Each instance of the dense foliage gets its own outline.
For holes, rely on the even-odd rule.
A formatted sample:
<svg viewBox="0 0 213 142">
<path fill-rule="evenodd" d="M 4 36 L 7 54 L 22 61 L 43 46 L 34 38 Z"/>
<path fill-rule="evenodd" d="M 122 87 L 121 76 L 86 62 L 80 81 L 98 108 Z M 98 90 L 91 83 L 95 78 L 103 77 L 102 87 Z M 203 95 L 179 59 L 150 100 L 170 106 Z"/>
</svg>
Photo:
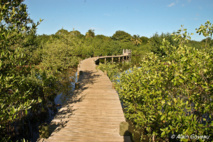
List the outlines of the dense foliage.
<svg viewBox="0 0 213 142">
<path fill-rule="evenodd" d="M 18 130 L 14 130 L 19 121 L 25 117 L 29 111 L 33 111 L 31 107 L 39 104 L 43 108 L 43 104 L 46 100 L 54 91 L 50 85 L 54 86 L 55 78 L 54 76 L 49 75 L 44 71 L 39 70 L 35 69 L 33 65 L 28 63 L 33 62 L 32 57 L 32 53 L 35 49 L 36 44 L 34 42 L 35 35 L 35 31 L 36 27 L 39 23 L 35 24 L 28 16 L 26 10 L 26 5 L 22 3 L 24 0 L 15 1 L 11 1 L 5 0 L 1 2 L 1 14 L 0 18 L 1 22 L 0 27 L 0 65 L 0 126 L 0 141 L 7 141 L 8 139 L 13 137 Z"/>
<path fill-rule="evenodd" d="M 140 141 L 144 141 L 145 138 L 155 141 L 178 139 L 182 141 L 188 141 L 195 140 L 192 136 L 209 136 L 212 140 L 213 128 L 213 123 L 212 119 L 213 115 L 213 95 L 213 52 L 212 48 L 207 51 L 205 50 L 199 50 L 186 44 L 188 34 L 184 28 L 182 35 L 180 31 L 176 32 L 172 41 L 178 41 L 177 45 L 172 43 L 164 38 L 158 48 L 164 50 L 164 55 L 150 53 L 143 57 L 141 64 L 141 68 L 133 68 L 132 72 L 122 74 L 120 78 L 120 83 L 118 83 L 117 89 L 124 105 L 125 115 L 128 120 L 134 124 L 136 131 L 140 129 Z M 181 135 L 188 137 L 184 139 L 179 137 Z M 199 139 L 201 142 L 208 139 Z"/>
</svg>

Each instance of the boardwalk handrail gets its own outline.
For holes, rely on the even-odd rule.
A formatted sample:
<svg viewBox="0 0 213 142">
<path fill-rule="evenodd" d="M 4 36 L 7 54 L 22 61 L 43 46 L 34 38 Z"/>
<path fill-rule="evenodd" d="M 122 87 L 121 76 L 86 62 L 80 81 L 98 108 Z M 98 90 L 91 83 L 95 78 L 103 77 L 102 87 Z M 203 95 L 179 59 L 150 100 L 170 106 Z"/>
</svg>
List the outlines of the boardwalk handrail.
<svg viewBox="0 0 213 142">
<path fill-rule="evenodd" d="M 133 52 L 129 49 L 123 49 L 123 51 L 122 55 L 117 55 L 103 56 L 94 57 L 97 58 L 93 61 L 97 64 L 99 59 L 105 59 L 105 64 L 106 62 L 106 58 L 112 58 L 112 62 L 113 62 L 113 58 L 118 58 L 118 59 L 120 63 L 120 59 L 121 57 L 123 61 L 124 60 L 130 59 L 131 61 L 131 52 Z M 127 59 L 124 59 L 125 58 Z"/>
</svg>

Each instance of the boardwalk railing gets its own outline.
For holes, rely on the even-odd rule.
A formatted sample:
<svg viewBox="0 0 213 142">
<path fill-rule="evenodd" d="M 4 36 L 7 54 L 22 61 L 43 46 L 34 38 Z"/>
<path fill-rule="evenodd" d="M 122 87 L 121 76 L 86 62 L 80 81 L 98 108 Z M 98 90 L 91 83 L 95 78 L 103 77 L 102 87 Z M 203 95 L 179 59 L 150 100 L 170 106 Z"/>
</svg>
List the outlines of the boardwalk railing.
<svg viewBox="0 0 213 142">
<path fill-rule="evenodd" d="M 96 57 L 95 64 L 98 65 L 100 61 L 98 60 L 103 59 L 104 59 L 104 63 L 105 63 L 108 61 L 106 60 L 110 58 L 112 63 L 116 60 L 114 60 L 116 57 L 118 62 L 127 60 L 131 60 L 131 50 L 129 49 L 123 49 L 123 54 L 122 55 L 118 55 L 104 56 Z"/>
</svg>

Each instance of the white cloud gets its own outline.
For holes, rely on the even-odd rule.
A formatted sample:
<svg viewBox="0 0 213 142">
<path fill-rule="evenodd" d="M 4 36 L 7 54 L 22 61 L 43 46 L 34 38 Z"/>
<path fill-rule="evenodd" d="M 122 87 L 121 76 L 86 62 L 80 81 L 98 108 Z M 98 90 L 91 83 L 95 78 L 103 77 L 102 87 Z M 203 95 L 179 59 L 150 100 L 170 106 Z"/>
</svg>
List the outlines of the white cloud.
<svg viewBox="0 0 213 142">
<path fill-rule="evenodd" d="M 169 4 L 168 7 L 171 7 L 175 5 L 174 1 L 173 3 Z"/>
<path fill-rule="evenodd" d="M 186 0 L 190 3 L 192 0 Z"/>
</svg>

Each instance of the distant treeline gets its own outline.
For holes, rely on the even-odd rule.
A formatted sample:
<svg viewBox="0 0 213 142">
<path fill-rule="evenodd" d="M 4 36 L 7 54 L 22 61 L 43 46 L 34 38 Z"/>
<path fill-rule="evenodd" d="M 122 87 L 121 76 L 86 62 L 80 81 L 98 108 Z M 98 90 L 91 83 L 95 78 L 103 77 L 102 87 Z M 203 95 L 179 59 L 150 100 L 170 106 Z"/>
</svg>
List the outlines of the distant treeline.
<svg viewBox="0 0 213 142">
<path fill-rule="evenodd" d="M 178 41 L 176 41 L 172 38 L 172 34 L 168 33 L 164 33 L 160 34 L 156 33 L 150 38 L 144 36 L 134 35 L 133 36 L 128 33 L 124 31 L 117 31 L 110 37 L 102 35 L 95 35 L 94 30 L 90 30 L 84 35 L 79 32 L 78 30 L 68 31 L 64 29 L 61 29 L 54 34 L 50 35 L 38 35 L 36 39 L 37 45 L 39 45 L 34 53 L 38 53 L 33 55 L 37 58 L 33 62 L 37 64 L 40 63 L 44 63 L 50 65 L 47 67 L 52 67 L 52 64 L 59 69 L 63 69 L 66 66 L 73 66 L 77 65 L 79 58 L 85 58 L 97 56 L 116 55 L 122 54 L 122 49 L 132 49 L 133 61 L 137 65 L 142 55 L 143 55 L 149 52 L 152 52 L 162 57 L 165 53 L 160 48 L 162 45 L 163 38 L 164 39 L 168 40 L 172 45 L 177 46 Z M 194 47 L 198 49 L 201 49 L 205 47 L 206 39 L 200 41 L 189 40 L 186 46 Z M 213 46 L 213 41 L 209 37 L 208 46 Z M 66 62 L 66 59 L 68 59 L 69 63 Z M 53 59 L 49 57 L 56 57 Z"/>
</svg>

